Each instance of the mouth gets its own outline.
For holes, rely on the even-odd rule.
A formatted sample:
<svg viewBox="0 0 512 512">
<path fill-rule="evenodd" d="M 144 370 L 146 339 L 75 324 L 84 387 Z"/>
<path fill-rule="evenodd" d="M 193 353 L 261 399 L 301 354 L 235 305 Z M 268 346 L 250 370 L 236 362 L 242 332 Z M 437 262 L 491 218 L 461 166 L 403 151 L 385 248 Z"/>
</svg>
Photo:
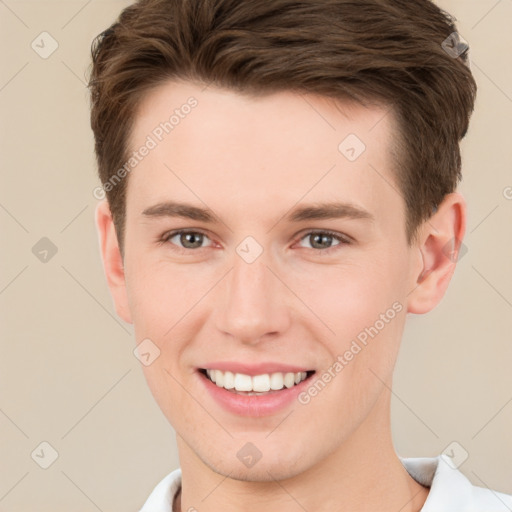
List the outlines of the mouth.
<svg viewBox="0 0 512 512">
<path fill-rule="evenodd" d="M 213 383 L 218 387 L 237 395 L 254 396 L 261 396 L 278 393 L 283 390 L 292 388 L 311 378 L 315 371 L 287 372 L 282 372 L 264 373 L 252 376 L 247 374 L 239 373 L 212 368 L 198 369 L 198 371 L 203 377 Z"/>
</svg>

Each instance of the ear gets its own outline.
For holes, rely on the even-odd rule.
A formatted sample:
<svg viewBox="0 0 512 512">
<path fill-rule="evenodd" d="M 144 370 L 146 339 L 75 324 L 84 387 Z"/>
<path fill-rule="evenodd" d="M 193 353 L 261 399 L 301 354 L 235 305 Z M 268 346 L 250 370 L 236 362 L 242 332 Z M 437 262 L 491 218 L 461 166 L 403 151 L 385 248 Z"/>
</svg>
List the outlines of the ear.
<svg viewBox="0 0 512 512">
<path fill-rule="evenodd" d="M 466 202 L 461 194 L 455 192 L 447 195 L 436 211 L 421 227 L 417 245 L 419 252 L 419 270 L 413 291 L 409 294 L 408 299 L 407 311 L 416 314 L 422 314 L 431 310 L 440 302 L 446 291 L 461 253 L 461 246 L 466 227 Z"/>
<path fill-rule="evenodd" d="M 95 218 L 104 270 L 107 281 L 117 314 L 127 323 L 132 323 L 131 315 L 129 306 L 123 262 L 120 251 L 117 236 L 110 209 L 106 199 L 97 204 Z"/>
</svg>

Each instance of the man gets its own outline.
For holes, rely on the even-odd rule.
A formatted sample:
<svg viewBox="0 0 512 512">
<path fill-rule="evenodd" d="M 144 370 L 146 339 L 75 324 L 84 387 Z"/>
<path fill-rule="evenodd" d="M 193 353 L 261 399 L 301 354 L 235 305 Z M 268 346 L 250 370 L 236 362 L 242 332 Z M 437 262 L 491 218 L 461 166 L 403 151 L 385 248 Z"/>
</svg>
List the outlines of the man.
<svg viewBox="0 0 512 512">
<path fill-rule="evenodd" d="M 93 48 L 91 119 L 104 200 L 97 206 L 96 219 L 106 276 L 118 315 L 134 325 L 138 352 L 152 394 L 177 433 L 180 467 L 158 484 L 141 511 L 374 511 L 512 511 L 512 497 L 472 485 L 445 455 L 429 459 L 402 459 L 394 451 L 390 426 L 391 379 L 407 314 L 425 314 L 440 302 L 452 277 L 466 226 L 466 202 L 456 189 L 460 176 L 459 142 L 466 133 L 477 87 L 467 66 L 467 47 L 460 42 L 451 19 L 428 0 L 310 0 L 142 0 L 123 10 L 118 21 L 98 38 Z"/>
</svg>

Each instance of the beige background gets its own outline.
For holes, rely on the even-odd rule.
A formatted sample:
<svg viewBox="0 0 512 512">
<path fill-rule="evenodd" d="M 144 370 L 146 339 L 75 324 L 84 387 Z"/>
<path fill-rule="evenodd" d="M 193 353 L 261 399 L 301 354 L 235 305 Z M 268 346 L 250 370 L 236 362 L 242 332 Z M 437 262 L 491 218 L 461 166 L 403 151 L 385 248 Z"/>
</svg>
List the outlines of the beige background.
<svg viewBox="0 0 512 512">
<path fill-rule="evenodd" d="M 94 223 L 96 175 L 85 78 L 92 38 L 110 24 L 127 0 L 33 1 L 0 0 L 0 30 L 2 61 L 0 68 L 0 157 L 1 161 L 0 214 L 2 245 L 0 273 L 1 342 L 0 363 L 0 511 L 137 511 L 158 481 L 178 465 L 174 433 L 150 395 L 133 350 L 132 328 L 116 317 L 103 274 Z M 441 5 L 458 17 L 459 31 L 472 47 L 472 66 L 480 91 L 471 129 L 463 147 L 465 177 L 461 189 L 469 204 L 468 232 L 464 241 L 468 250 L 459 263 L 449 291 L 440 305 L 430 315 L 410 317 L 395 375 L 392 421 L 397 452 L 403 456 L 435 456 L 455 441 L 470 455 L 460 468 L 473 483 L 512 494 L 512 335 L 512 189 L 510 124 L 512 120 L 512 69 L 510 65 L 512 0 L 442 0 Z M 42 31 L 48 31 L 60 47 L 44 60 L 30 46 Z M 31 251 L 42 237 L 48 237 L 59 251 L 44 264 Z M 45 440 L 59 453 L 56 462 L 45 471 L 35 462 Z"/>
</svg>

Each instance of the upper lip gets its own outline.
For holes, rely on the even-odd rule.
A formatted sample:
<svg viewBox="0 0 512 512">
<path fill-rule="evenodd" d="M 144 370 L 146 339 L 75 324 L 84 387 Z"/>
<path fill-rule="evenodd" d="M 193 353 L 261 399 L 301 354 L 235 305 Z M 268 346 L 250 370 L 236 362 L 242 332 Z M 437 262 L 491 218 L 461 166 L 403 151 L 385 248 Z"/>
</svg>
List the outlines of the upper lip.
<svg viewBox="0 0 512 512">
<path fill-rule="evenodd" d="M 216 362 L 207 363 L 203 366 L 199 367 L 199 369 L 217 369 L 223 371 L 230 371 L 233 373 L 245 374 L 251 376 L 281 372 L 282 373 L 295 373 L 313 371 L 309 367 L 286 364 L 279 362 L 264 362 L 257 364 L 253 364 L 237 362 L 218 361 Z"/>
</svg>

